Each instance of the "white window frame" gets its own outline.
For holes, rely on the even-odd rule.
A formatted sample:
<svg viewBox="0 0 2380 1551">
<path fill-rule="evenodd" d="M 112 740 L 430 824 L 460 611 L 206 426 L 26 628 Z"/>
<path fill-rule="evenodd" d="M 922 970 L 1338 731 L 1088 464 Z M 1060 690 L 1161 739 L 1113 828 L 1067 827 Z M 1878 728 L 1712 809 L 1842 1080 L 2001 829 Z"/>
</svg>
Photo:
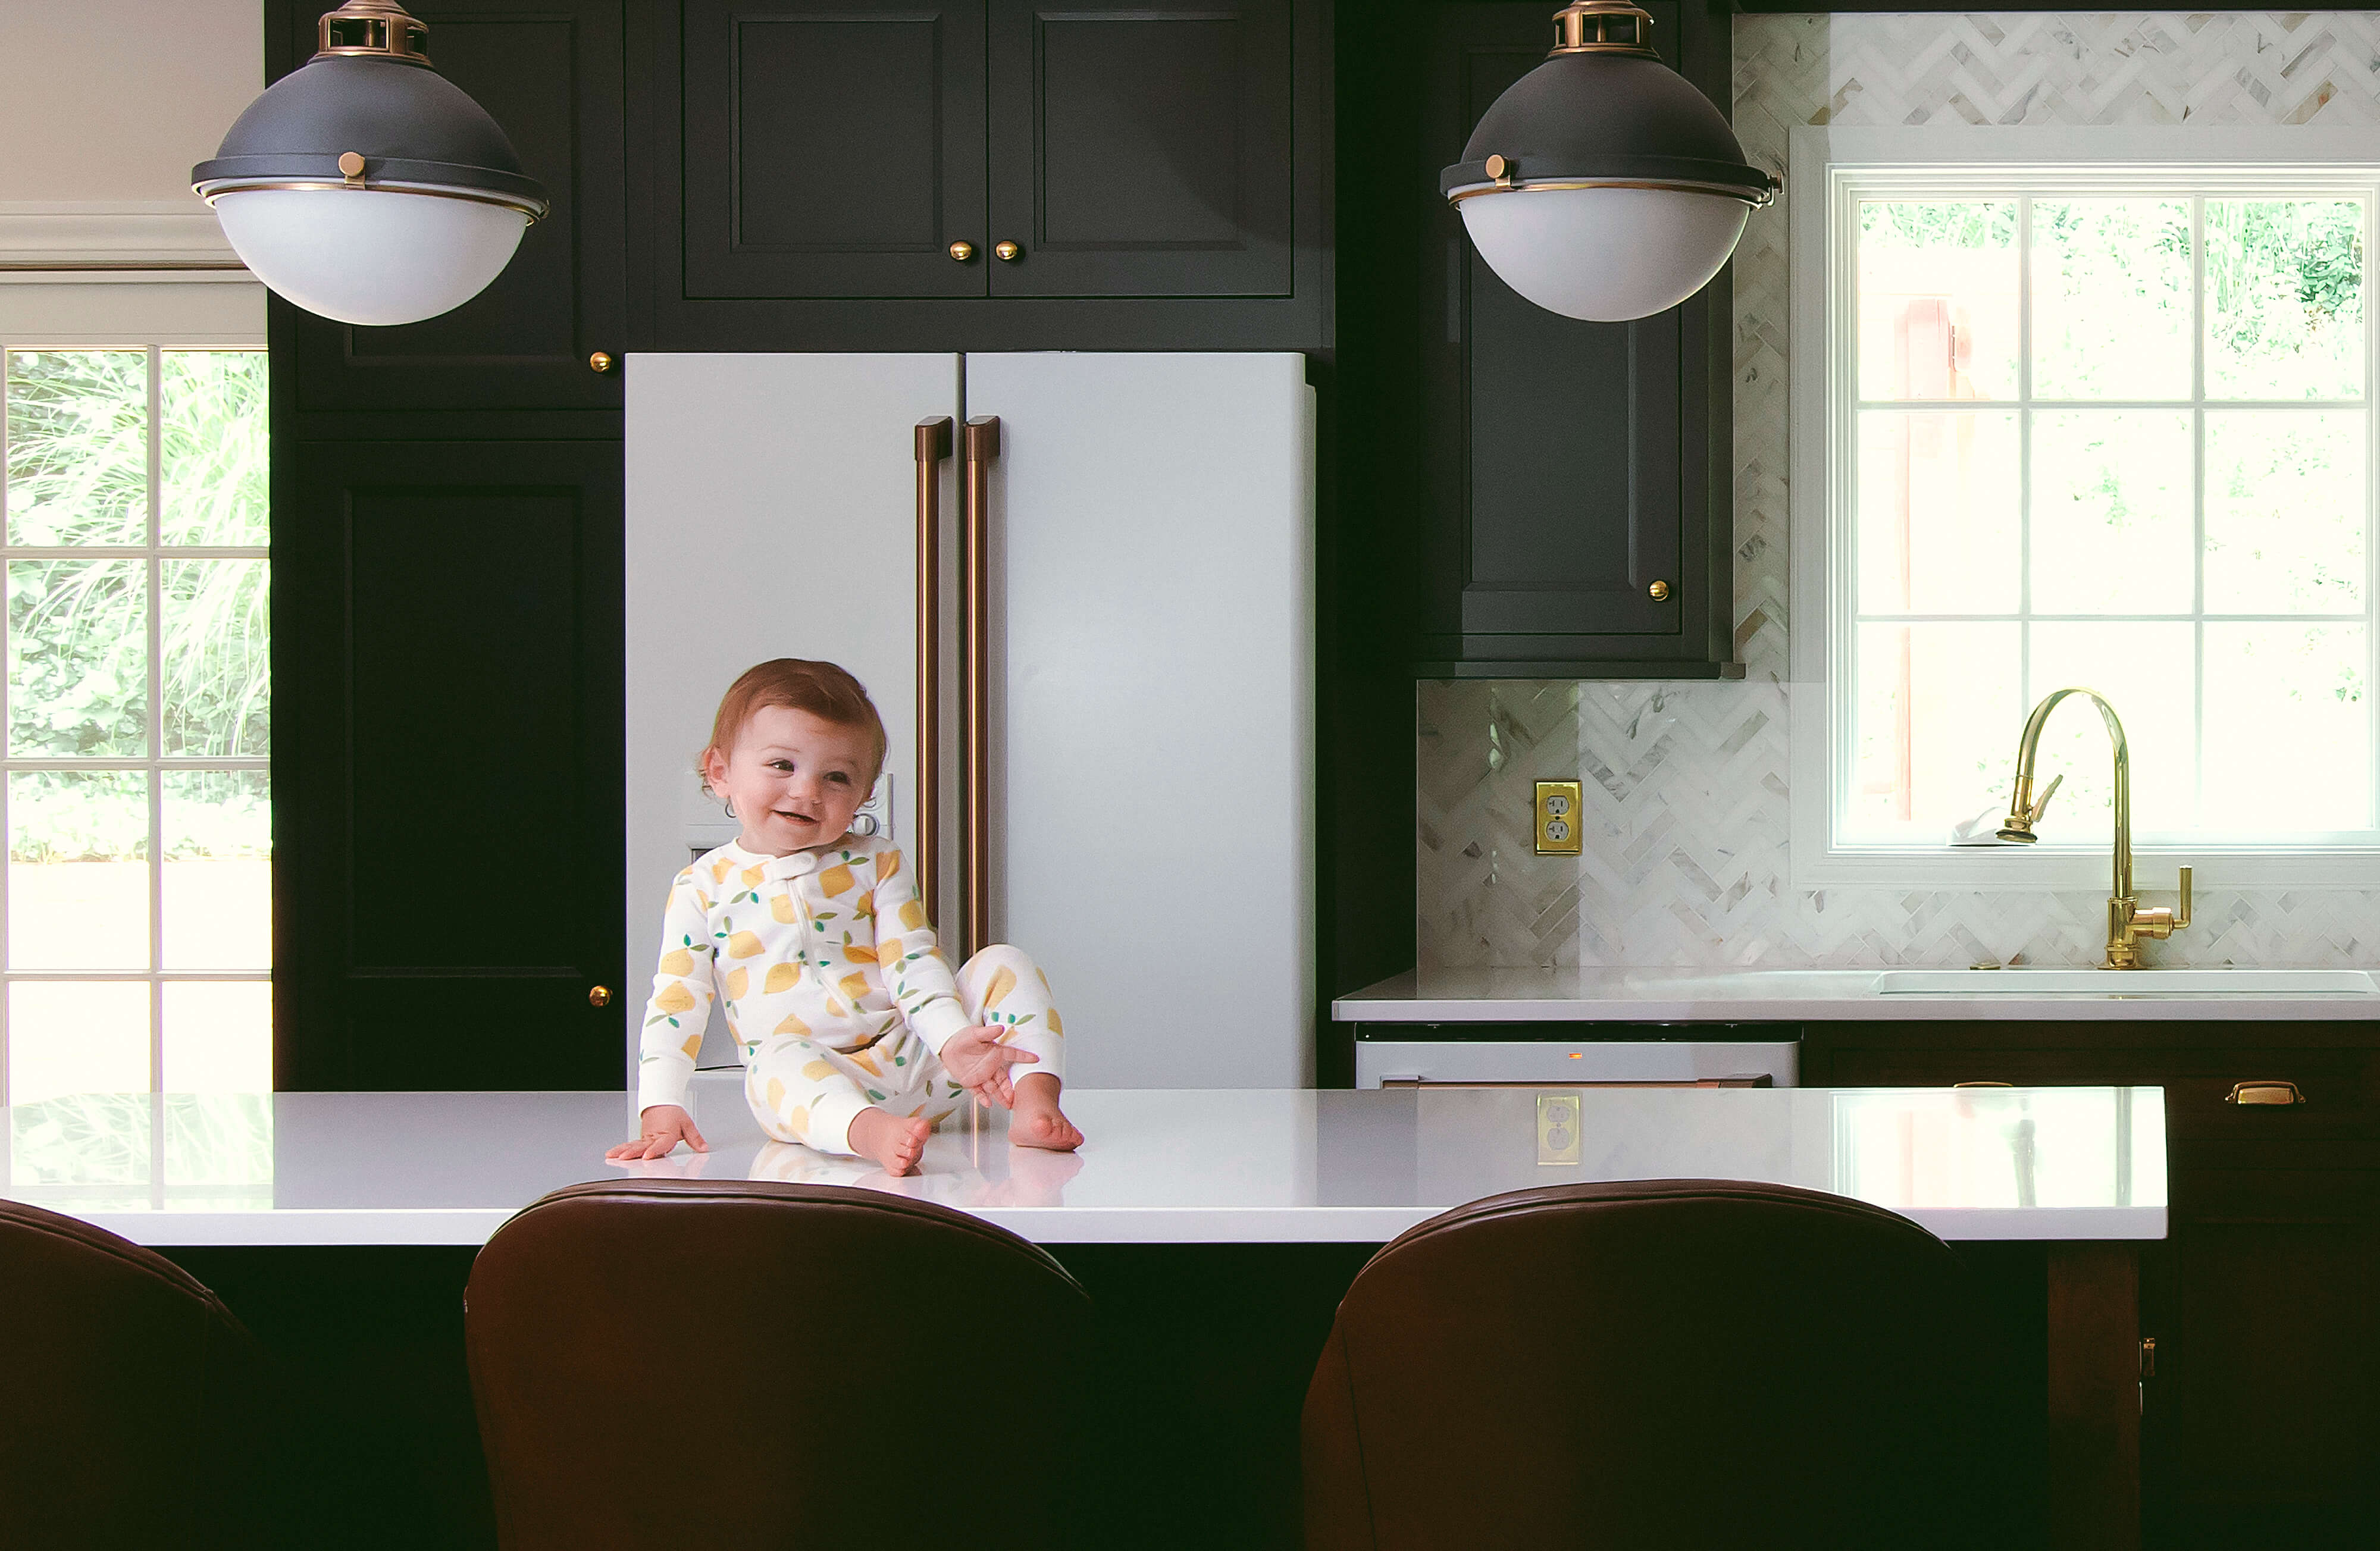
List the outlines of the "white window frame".
<svg viewBox="0 0 2380 1551">
<path fill-rule="evenodd" d="M 159 568 L 171 559 L 270 559 L 269 547 L 160 546 L 159 503 L 162 498 L 158 357 L 163 350 L 264 350 L 263 287 L 244 273 L 181 274 L 140 272 L 105 278 L 67 271 L 0 274 L 0 350 L 145 350 L 149 356 L 149 533 L 140 547 L 79 547 L 70 551 L 6 546 L 9 559 L 52 557 L 129 560 L 144 567 L 148 579 L 148 754 L 144 757 L 89 759 L 0 757 L 0 838 L 6 834 L 6 773 L 38 769 L 146 771 L 150 830 L 149 967 L 144 970 L 19 970 L 9 964 L 0 943 L 0 992 L 11 982 L 130 983 L 147 985 L 150 1001 L 149 1091 L 162 1093 L 164 1065 L 164 987 L 170 982 L 272 982 L 273 968 L 229 970 L 167 969 L 164 965 L 161 830 L 164 773 L 179 769 L 271 769 L 270 757 L 162 755 Z M 0 993 L 0 1105 L 7 1102 L 7 998 Z M 0 865 L 0 931 L 6 922 L 6 868 Z M 152 1147 L 152 1185 L 163 1180 L 164 1152 Z M 5 726 L 7 685 L 0 681 L 0 726 Z M 0 495 L 0 524 L 5 524 L 5 495 Z"/>
<path fill-rule="evenodd" d="M 1856 723 L 1851 678 L 1856 558 L 1852 550 L 1856 387 L 1856 203 L 1863 197 L 2008 197 L 2049 187 L 2076 194 L 2187 190 L 2277 197 L 2352 193 L 2367 200 L 2366 269 L 2380 261 L 2373 223 L 2380 205 L 2380 166 L 2369 131 L 2320 128 L 1803 127 L 1791 132 L 1788 186 L 1791 224 L 1789 720 L 1791 804 L 1790 877 L 1795 887 L 1951 887 L 1973 890 L 2106 889 L 2109 879 L 2108 844 L 2058 841 L 2053 821 L 2031 849 L 1865 842 L 1838 833 Z M 2172 864 L 2196 863 L 2205 886 L 2380 887 L 2380 830 L 2228 842 L 2135 835 L 2143 886 L 2168 887 Z M 2364 309 L 2367 430 L 2380 437 L 2380 297 L 2367 281 Z M 2368 645 L 2380 654 L 2380 521 L 2367 520 L 2365 598 Z M 2376 782 L 2380 780 L 2380 673 L 2368 679 Z M 2366 479 L 2367 514 L 2380 502 L 2380 477 Z M 2380 448 L 2367 448 L 2367 468 L 2380 468 Z M 2012 755 L 2021 725 L 2007 732 Z"/>
</svg>

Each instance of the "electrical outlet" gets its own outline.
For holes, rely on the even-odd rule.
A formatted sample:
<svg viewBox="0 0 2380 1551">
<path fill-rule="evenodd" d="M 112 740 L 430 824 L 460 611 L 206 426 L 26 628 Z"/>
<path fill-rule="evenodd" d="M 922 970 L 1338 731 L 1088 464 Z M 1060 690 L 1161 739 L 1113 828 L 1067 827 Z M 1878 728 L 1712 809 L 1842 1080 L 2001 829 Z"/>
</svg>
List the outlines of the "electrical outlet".
<svg viewBox="0 0 2380 1551">
<path fill-rule="evenodd" d="M 1537 781 L 1535 785 L 1535 852 L 1540 855 L 1577 855 L 1582 854 L 1581 825 L 1582 785 L 1578 781 Z"/>
<path fill-rule="evenodd" d="M 1576 1166 L 1582 1159 L 1581 1121 L 1582 1102 L 1577 1094 L 1540 1094 L 1536 1099 L 1536 1162 L 1543 1166 Z"/>
</svg>

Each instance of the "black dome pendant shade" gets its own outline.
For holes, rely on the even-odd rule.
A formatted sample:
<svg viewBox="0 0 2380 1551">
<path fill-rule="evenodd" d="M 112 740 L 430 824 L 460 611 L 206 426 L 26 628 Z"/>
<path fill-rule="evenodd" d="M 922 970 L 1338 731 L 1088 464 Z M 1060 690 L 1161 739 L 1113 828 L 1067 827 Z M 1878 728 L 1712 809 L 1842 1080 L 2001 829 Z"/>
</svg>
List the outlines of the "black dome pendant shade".
<svg viewBox="0 0 2380 1551">
<path fill-rule="evenodd" d="M 1628 0 L 1578 0 L 1555 15 L 1556 42 L 1547 60 L 1505 91 L 1480 118 L 1459 162 L 1441 171 L 1440 190 L 1463 213 L 1475 245 L 1500 276 L 1535 302 L 1571 316 L 1618 319 L 1663 310 L 1706 284 L 1730 255 L 1748 211 L 1770 203 L 1779 184 L 1749 164 L 1725 116 L 1701 91 L 1660 61 L 1651 43 L 1652 18 Z M 1643 311 L 1613 310 L 1665 297 Z"/>
<path fill-rule="evenodd" d="M 469 95 L 434 71 L 426 51 L 429 29 L 393 0 L 352 0 L 320 18 L 320 52 L 258 97 L 231 127 L 215 156 L 192 167 L 192 188 L 216 209 L 241 256 L 267 285 L 303 306 L 348 321 L 383 323 L 435 315 L 477 294 L 507 261 L 523 228 L 550 212 L 546 189 L 525 171 L 504 131 Z M 416 266 L 382 287 L 353 271 L 376 261 Z M 377 311 L 366 295 L 316 304 L 349 293 L 377 294 L 411 317 L 352 315 Z M 453 200 L 487 208 L 484 215 L 425 209 Z M 342 262 L 350 273 L 328 273 Z"/>
</svg>

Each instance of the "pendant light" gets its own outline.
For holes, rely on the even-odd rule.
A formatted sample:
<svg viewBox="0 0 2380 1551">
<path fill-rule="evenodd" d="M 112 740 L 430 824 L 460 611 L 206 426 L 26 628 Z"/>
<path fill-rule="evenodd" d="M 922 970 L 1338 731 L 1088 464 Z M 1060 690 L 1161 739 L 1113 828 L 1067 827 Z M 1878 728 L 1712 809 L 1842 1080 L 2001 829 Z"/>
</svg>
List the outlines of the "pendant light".
<svg viewBox="0 0 2380 1551">
<path fill-rule="evenodd" d="M 215 157 L 192 168 L 193 188 L 214 209 L 226 236 L 248 267 L 272 290 L 308 311 L 353 324 L 387 325 L 420 321 L 453 309 L 483 290 L 510 261 L 528 224 L 551 209 L 542 185 L 527 176 L 504 130 L 468 95 L 436 73 L 425 51 L 429 28 L 392 0 L 352 0 L 320 18 L 320 52 L 261 94 L 231 127 Z"/>
<path fill-rule="evenodd" d="M 1461 213 L 1472 243 L 1497 275 L 1530 302 L 1570 318 L 1623 321 L 1664 311 L 1703 288 L 1729 260 L 1752 210 L 1767 204 L 1781 184 L 1749 164 L 1725 116 L 1702 92 L 1662 63 L 1651 44 L 1651 16 L 1627 0 L 1578 0 L 1555 15 L 1556 42 L 1547 60 L 1508 89 L 1483 115 L 1458 163 L 1443 170 L 1440 189 Z"/>
</svg>

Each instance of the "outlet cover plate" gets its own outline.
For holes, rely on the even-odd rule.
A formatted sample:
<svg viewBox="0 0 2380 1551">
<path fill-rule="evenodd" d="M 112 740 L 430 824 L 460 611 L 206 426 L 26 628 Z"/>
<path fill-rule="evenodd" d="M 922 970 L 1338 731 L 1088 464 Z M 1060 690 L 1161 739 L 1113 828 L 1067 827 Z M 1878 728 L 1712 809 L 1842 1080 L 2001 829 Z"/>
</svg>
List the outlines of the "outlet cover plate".
<svg viewBox="0 0 2380 1551">
<path fill-rule="evenodd" d="M 1542 1166 L 1576 1166 L 1582 1161 L 1581 1121 L 1583 1109 L 1580 1095 L 1572 1094 L 1540 1094 L 1536 1098 L 1536 1162 Z"/>
<path fill-rule="evenodd" d="M 1535 808 L 1533 827 L 1536 854 L 1542 855 L 1578 855 L 1582 854 L 1581 818 L 1582 782 L 1575 781 L 1539 781 L 1535 783 Z"/>
</svg>

